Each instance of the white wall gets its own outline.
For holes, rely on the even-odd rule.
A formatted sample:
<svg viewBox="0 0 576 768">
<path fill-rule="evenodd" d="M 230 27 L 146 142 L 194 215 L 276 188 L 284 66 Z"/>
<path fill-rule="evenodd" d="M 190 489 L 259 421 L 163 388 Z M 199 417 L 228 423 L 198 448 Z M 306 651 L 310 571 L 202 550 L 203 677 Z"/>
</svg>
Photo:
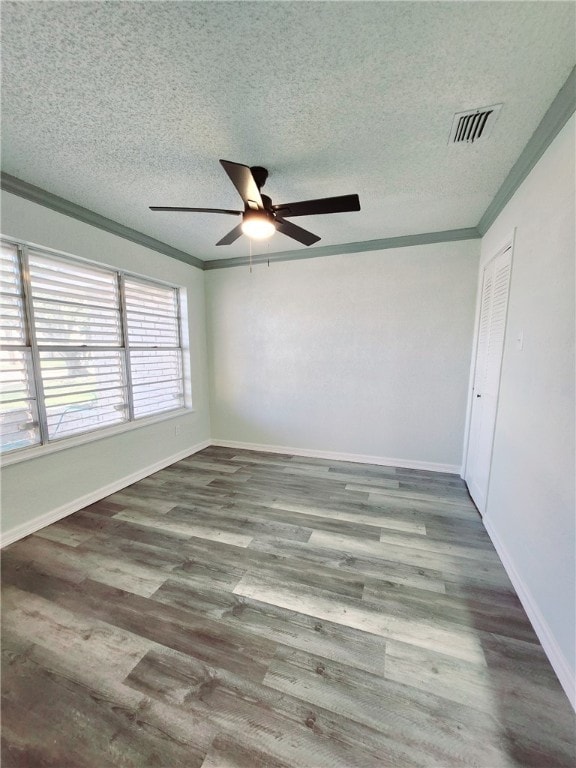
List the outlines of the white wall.
<svg viewBox="0 0 576 768">
<path fill-rule="evenodd" d="M 214 439 L 376 457 L 406 464 L 421 462 L 459 471 L 472 340 L 479 241 L 467 241 L 278 263 L 255 266 L 252 275 L 246 266 L 207 272 L 208 341 L 213 435 Z"/>
<path fill-rule="evenodd" d="M 61 509 L 70 509 L 75 502 L 121 481 L 125 478 L 162 463 L 210 437 L 205 332 L 204 273 L 200 270 L 11 194 L 2 192 L 1 229 L 2 234 L 52 248 L 146 276 L 172 282 L 186 289 L 189 314 L 189 333 L 193 403 L 194 411 L 172 419 L 5 467 L 2 471 L 2 503 L 3 533 L 9 541 L 12 532 L 33 523 L 35 519 Z M 174 434 L 177 423 L 180 427 L 179 435 Z"/>
<path fill-rule="evenodd" d="M 576 574 L 575 569 L 575 309 L 574 298 L 575 276 L 575 121 L 571 118 L 482 240 L 482 262 L 494 255 L 505 238 L 516 228 L 509 309 L 491 473 L 485 522 L 512 576 L 519 593 L 564 686 L 574 702 Z M 523 332 L 524 350 L 517 349 L 516 337 Z"/>
</svg>

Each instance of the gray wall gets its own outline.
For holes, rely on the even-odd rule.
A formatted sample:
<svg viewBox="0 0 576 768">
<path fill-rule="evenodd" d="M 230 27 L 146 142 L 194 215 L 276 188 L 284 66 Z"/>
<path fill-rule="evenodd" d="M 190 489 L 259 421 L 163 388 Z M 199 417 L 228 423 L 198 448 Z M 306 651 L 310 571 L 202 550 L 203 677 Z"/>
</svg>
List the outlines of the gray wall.
<svg viewBox="0 0 576 768">
<path fill-rule="evenodd" d="M 503 558 L 559 677 L 574 700 L 576 575 L 575 570 L 575 316 L 574 312 L 575 220 L 575 117 L 571 118 L 482 240 L 482 263 L 494 255 L 507 236 L 516 229 L 507 327 L 493 455 L 485 521 Z M 517 337 L 523 332 L 524 348 L 518 350 Z"/>
<path fill-rule="evenodd" d="M 194 411 L 172 419 L 79 446 L 4 467 L 2 471 L 2 503 L 3 533 L 9 535 L 11 530 L 28 523 L 40 516 L 62 508 L 147 468 L 156 465 L 210 437 L 210 428 L 206 368 L 204 285 L 204 273 L 168 257 L 13 195 L 2 192 L 2 234 L 56 249 L 150 277 L 172 282 L 186 289 L 189 317 L 190 364 Z M 180 427 L 179 434 L 175 435 L 176 424 Z"/>
<path fill-rule="evenodd" d="M 377 457 L 401 463 L 420 462 L 459 471 L 462 458 L 462 442 L 473 328 L 479 241 L 465 241 L 255 266 L 251 274 L 246 266 L 207 272 L 208 338 L 213 438 L 222 440 Z"/>
</svg>

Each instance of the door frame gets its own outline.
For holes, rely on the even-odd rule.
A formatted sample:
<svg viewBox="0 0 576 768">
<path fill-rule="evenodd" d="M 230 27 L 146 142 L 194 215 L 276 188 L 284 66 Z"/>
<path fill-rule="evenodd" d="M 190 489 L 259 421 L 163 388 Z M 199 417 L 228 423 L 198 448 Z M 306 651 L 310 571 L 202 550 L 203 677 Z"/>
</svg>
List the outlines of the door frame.
<svg viewBox="0 0 576 768">
<path fill-rule="evenodd" d="M 514 260 L 514 250 L 516 234 L 516 226 L 500 243 L 497 248 L 493 248 L 480 256 L 478 271 L 476 305 L 472 347 L 464 434 L 463 455 L 460 477 L 464 480 L 468 469 L 470 431 L 472 419 L 473 395 L 476 370 L 479 328 L 482 295 L 484 279 L 484 271 L 487 264 L 494 259 L 503 254 L 506 250 L 511 249 L 511 270 L 508 303 L 510 299 L 512 283 L 512 272 Z M 491 470 L 490 462 L 486 495 L 486 508 L 481 514 L 483 518 L 487 517 Z M 499 392 L 496 407 L 496 412 L 494 434 L 492 440 L 492 450 L 497 425 L 499 402 Z M 508 330 L 508 304 L 504 341 L 505 346 Z M 502 358 L 499 379 L 499 390 L 502 372 L 503 355 Z"/>
</svg>

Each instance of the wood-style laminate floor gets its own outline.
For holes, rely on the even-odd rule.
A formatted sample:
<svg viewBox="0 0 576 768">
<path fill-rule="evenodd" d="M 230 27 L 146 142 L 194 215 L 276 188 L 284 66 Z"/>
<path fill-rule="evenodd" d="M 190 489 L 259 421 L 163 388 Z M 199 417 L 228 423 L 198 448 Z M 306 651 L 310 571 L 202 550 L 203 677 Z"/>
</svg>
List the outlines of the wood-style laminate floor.
<svg viewBox="0 0 576 768">
<path fill-rule="evenodd" d="M 574 716 L 459 477 L 450 475 L 211 447 L 8 547 L 3 554 L 3 754 L 2 766 L 34 768 L 369 768 L 423 766 L 498 768 L 506 766 L 575 766 Z"/>
</svg>

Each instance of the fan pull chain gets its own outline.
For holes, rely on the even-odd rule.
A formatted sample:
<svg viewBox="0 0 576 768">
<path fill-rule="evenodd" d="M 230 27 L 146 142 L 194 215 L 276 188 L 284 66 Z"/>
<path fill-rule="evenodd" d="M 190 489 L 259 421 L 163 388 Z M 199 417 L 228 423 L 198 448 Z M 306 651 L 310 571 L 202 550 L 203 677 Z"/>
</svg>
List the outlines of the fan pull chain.
<svg viewBox="0 0 576 768">
<path fill-rule="evenodd" d="M 249 240 L 249 270 L 251 274 L 252 272 L 252 249 L 251 244 L 252 242 L 250 238 Z"/>
</svg>

